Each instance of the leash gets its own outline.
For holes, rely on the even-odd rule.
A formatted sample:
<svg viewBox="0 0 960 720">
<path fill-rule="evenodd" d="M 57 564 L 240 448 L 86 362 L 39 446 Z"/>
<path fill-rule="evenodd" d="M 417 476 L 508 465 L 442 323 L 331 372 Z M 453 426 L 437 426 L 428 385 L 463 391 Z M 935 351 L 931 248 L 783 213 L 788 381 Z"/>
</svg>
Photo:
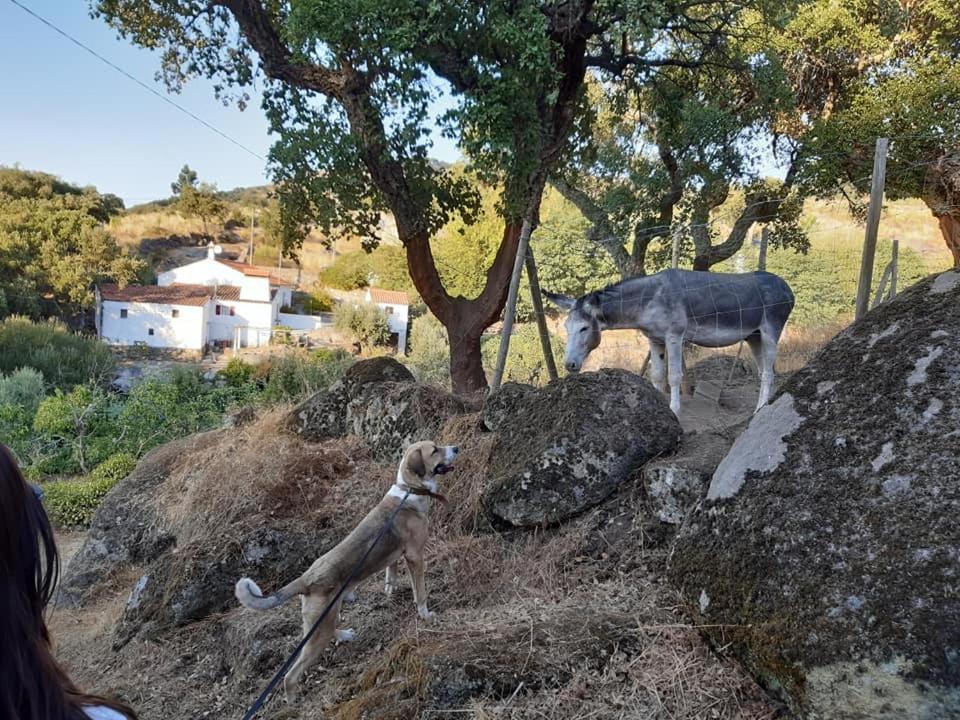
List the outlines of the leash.
<svg viewBox="0 0 960 720">
<path fill-rule="evenodd" d="M 242 720 L 251 720 L 271 696 L 277 685 L 290 668 L 299 654 L 322 622 L 341 597 L 350 583 L 360 571 L 373 549 L 392 525 L 394 519 L 401 509 L 411 493 L 411 489 L 409 488 L 400 503 L 385 523 L 376 537 L 351 572 L 347 579 L 297 646 L 257 699 L 244 715 Z"/>
</svg>

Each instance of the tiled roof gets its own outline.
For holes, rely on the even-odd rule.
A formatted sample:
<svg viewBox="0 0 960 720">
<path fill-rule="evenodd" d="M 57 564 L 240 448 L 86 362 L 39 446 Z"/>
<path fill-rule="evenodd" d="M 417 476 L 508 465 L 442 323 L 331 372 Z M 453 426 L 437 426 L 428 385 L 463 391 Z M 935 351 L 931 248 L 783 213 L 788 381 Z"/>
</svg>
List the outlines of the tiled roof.
<svg viewBox="0 0 960 720">
<path fill-rule="evenodd" d="M 409 301 L 406 293 L 398 291 L 391 291 L 378 288 L 369 288 L 368 291 L 372 302 L 377 303 L 396 305 L 408 305 Z"/>
<path fill-rule="evenodd" d="M 270 269 L 239 262 L 234 260 L 230 260 L 217 258 L 217 262 L 221 263 L 250 277 L 267 277 L 272 285 L 289 285 L 289 283 L 282 278 L 276 276 L 271 273 Z"/>
<path fill-rule="evenodd" d="M 240 287 L 228 286 L 223 285 L 216 287 L 204 285 L 184 284 L 175 284 L 164 286 L 153 286 L 131 285 L 121 288 L 113 284 L 107 284 L 100 287 L 101 298 L 111 301 L 192 306 L 203 306 L 210 298 L 215 297 L 226 300 L 240 300 Z"/>
</svg>

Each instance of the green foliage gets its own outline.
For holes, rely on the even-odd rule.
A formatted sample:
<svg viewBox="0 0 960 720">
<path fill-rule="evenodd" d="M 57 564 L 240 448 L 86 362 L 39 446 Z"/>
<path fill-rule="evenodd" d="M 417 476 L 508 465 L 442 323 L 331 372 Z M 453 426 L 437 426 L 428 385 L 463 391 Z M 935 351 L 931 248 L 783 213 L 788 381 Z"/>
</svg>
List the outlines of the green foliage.
<svg viewBox="0 0 960 720">
<path fill-rule="evenodd" d="M 37 455 L 34 464 L 37 471 L 49 475 L 61 475 L 85 472 L 108 457 L 114 450 L 116 430 L 115 419 L 116 410 L 112 397 L 99 388 L 77 385 L 69 394 L 57 389 L 53 395 L 46 398 L 40 403 L 33 419 L 33 429 L 36 435 L 44 439 L 45 450 Z"/>
<path fill-rule="evenodd" d="M 189 167 L 186 163 L 179 172 L 177 180 L 171 183 L 172 194 L 180 196 L 186 188 L 195 188 L 198 183 L 198 176 L 196 172 Z"/>
<path fill-rule="evenodd" d="M 536 323 L 523 323 L 515 325 L 509 347 L 503 381 L 540 385 L 546 384 L 549 380 Z M 501 337 L 497 335 L 484 337 L 482 341 L 482 352 L 485 369 L 489 376 L 494 373 Z M 565 348 L 559 337 L 551 334 L 550 339 L 556 365 L 561 368 Z"/>
<path fill-rule="evenodd" d="M 390 337 L 387 314 L 374 303 L 359 303 L 343 302 L 334 310 L 334 325 L 338 330 L 351 334 L 361 343 L 370 346 L 380 345 L 385 346 L 389 343 Z"/>
<path fill-rule="evenodd" d="M 99 384 L 107 381 L 113 372 L 115 361 L 108 347 L 95 339 L 72 334 L 62 323 L 51 321 L 36 323 L 22 317 L 11 317 L 0 322 L 0 372 L 10 373 L 20 368 L 27 367 L 37 369 L 51 386 L 68 390 L 76 385 L 91 382 Z"/>
<path fill-rule="evenodd" d="M 245 361 L 239 357 L 233 357 L 219 374 L 230 387 L 240 387 L 250 382 L 254 376 L 256 370 L 255 366 Z"/>
<path fill-rule="evenodd" d="M 267 378 L 260 401 L 268 404 L 298 401 L 329 386 L 341 378 L 353 361 L 350 355 L 340 350 L 319 349 L 313 353 L 299 352 L 291 352 L 270 361 Z"/>
<path fill-rule="evenodd" d="M 112 281 L 122 284 L 134 281 L 143 270 L 145 264 L 119 247 L 102 225 L 124 207 L 116 196 L 99 194 L 94 188 L 77 188 L 46 174 L 0 167 L 0 289 L 5 297 L 1 314 L 13 313 L 36 317 L 91 307 L 94 303 L 93 287 L 95 283 Z"/>
<path fill-rule="evenodd" d="M 133 471 L 136 465 L 136 458 L 126 453 L 116 453 L 97 466 L 87 478 L 76 480 L 60 480 L 42 484 L 44 495 L 44 505 L 53 522 L 60 527 L 89 527 L 94 514 L 104 498 L 115 485 Z"/>
<path fill-rule="evenodd" d="M 22 409 L 32 416 L 36 411 L 45 394 L 45 385 L 43 376 L 41 372 L 31 367 L 24 367 L 13 371 L 8 376 L 0 372 L 0 406 L 7 405 L 15 406 Z"/>
<path fill-rule="evenodd" d="M 318 283 L 312 291 L 303 298 L 302 303 L 303 312 L 310 315 L 315 315 L 320 313 L 331 312 L 334 308 L 335 303 L 332 297 Z"/>
<path fill-rule="evenodd" d="M 217 194 L 216 187 L 202 183 L 199 187 L 185 186 L 179 196 L 176 207 L 179 212 L 186 217 L 193 217 L 198 218 L 202 221 L 204 235 L 208 235 L 208 223 L 212 220 L 222 218 L 227 209 Z"/>
<path fill-rule="evenodd" d="M 416 318 L 412 323 L 409 342 L 410 348 L 407 358 L 407 363 L 417 379 L 421 382 L 440 385 L 448 387 L 450 383 L 450 363 L 449 340 L 445 329 L 438 319 L 428 313 Z"/>
<path fill-rule="evenodd" d="M 369 276 L 371 272 L 369 255 L 361 251 L 339 255 L 333 264 L 321 271 L 319 278 L 320 283 L 326 286 L 338 289 L 349 290 L 368 287 L 369 281 Z"/>
</svg>

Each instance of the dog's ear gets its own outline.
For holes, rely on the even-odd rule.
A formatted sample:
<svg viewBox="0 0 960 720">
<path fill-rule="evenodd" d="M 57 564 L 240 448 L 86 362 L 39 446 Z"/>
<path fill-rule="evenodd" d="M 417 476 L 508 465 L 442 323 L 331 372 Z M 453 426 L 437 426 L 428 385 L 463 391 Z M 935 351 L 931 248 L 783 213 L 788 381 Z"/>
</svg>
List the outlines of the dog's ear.
<svg viewBox="0 0 960 720">
<path fill-rule="evenodd" d="M 426 468 L 421 449 L 417 448 L 415 451 L 411 452 L 408 458 L 408 466 L 413 473 L 422 478 L 426 475 Z"/>
</svg>

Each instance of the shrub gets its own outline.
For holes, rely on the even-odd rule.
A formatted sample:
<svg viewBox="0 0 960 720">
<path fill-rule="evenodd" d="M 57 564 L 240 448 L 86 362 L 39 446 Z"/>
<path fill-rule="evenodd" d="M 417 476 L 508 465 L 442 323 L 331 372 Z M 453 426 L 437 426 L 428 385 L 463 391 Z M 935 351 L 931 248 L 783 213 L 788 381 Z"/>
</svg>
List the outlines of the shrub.
<svg viewBox="0 0 960 720">
<path fill-rule="evenodd" d="M 413 320 L 410 337 L 410 350 L 407 360 L 412 372 L 420 382 L 450 386 L 449 364 L 449 340 L 445 329 L 438 319 L 430 313 Z"/>
<path fill-rule="evenodd" d="M 328 387 L 342 377 L 345 371 L 353 361 L 349 355 L 341 350 L 330 351 L 322 348 L 314 353 L 294 352 L 272 359 L 262 395 L 261 401 L 268 404 L 272 403 L 296 401 Z"/>
<path fill-rule="evenodd" d="M 109 348 L 98 340 L 73 334 L 61 323 L 55 321 L 33 322 L 26 318 L 16 316 L 0 321 L 0 347 L 4 348 L 0 356 L 0 372 L 11 373 L 20 368 L 28 367 L 38 370 L 52 387 L 69 390 L 75 386 L 87 383 L 104 384 L 111 376 L 116 363 Z"/>
<path fill-rule="evenodd" d="M 50 482 L 43 485 L 44 493 L 44 503 L 51 518 L 57 524 L 64 527 L 89 526 L 95 512 L 108 492 L 121 480 L 131 473 L 136 466 L 136 459 L 128 453 L 120 452 L 112 455 L 96 467 L 87 478 L 79 480 L 63 480 Z"/>
<path fill-rule="evenodd" d="M 367 287 L 371 270 L 370 256 L 364 251 L 355 251 L 338 256 L 334 263 L 320 272 L 319 279 L 322 284 L 326 286 L 344 290 L 349 290 Z"/>
<path fill-rule="evenodd" d="M 255 366 L 245 361 L 239 357 L 233 357 L 219 374 L 227 384 L 232 387 L 240 387 L 252 381 L 256 370 Z"/>
<path fill-rule="evenodd" d="M 0 373 L 0 405 L 12 405 L 24 409 L 30 416 L 34 415 L 45 394 L 44 378 L 41 372 L 31 367 L 24 367 L 14 371 L 7 376 Z"/>
<path fill-rule="evenodd" d="M 357 340 L 366 345 L 388 345 L 390 338 L 390 332 L 386 313 L 377 306 L 371 303 L 356 304 L 345 302 L 338 306 L 334 313 L 334 325 L 338 330 L 352 334 Z"/>
<path fill-rule="evenodd" d="M 72 474 L 85 471 L 106 459 L 115 449 L 115 437 L 118 430 L 114 421 L 114 406 L 111 397 L 100 389 L 87 386 L 78 386 L 68 393 L 58 390 L 40 403 L 33 419 L 33 429 L 37 436 L 37 441 L 43 444 L 43 451 L 37 453 L 34 463 L 36 470 L 44 474 Z"/>
<path fill-rule="evenodd" d="M 542 385 L 550 381 L 544 360 L 537 327 L 534 322 L 515 325 L 509 348 L 503 381 Z M 492 375 L 495 369 L 500 340 L 500 335 L 484 337 L 482 341 L 482 351 L 484 366 L 488 375 Z M 564 346 L 559 337 L 551 334 L 550 339 L 555 361 L 558 367 L 562 367 Z"/>
<path fill-rule="evenodd" d="M 303 298 L 302 304 L 304 313 L 310 315 L 314 315 L 325 312 L 331 312 L 334 308 L 335 304 L 333 298 L 322 287 L 316 286 L 314 290 Z"/>
</svg>

